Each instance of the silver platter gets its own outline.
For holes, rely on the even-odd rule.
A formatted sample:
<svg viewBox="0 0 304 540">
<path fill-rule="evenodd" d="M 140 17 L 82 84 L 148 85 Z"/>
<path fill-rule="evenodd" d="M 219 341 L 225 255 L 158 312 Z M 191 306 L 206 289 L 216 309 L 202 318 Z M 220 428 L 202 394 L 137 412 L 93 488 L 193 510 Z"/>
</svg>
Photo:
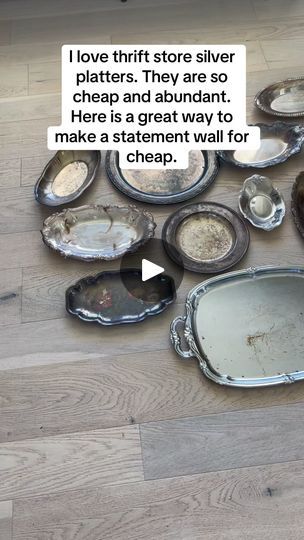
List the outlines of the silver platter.
<svg viewBox="0 0 304 540">
<path fill-rule="evenodd" d="M 226 162 L 244 168 L 249 168 L 251 167 L 262 168 L 275 165 L 285 161 L 294 154 L 300 152 L 304 138 L 304 128 L 299 125 L 294 125 L 282 122 L 275 122 L 272 124 L 257 123 L 256 126 L 260 127 L 260 132 L 261 142 L 260 147 L 256 150 L 247 150 L 243 149 L 235 150 L 218 151 L 219 156 Z"/>
<path fill-rule="evenodd" d="M 154 232 L 156 225 L 151 214 L 138 209 L 134 206 L 111 206 L 89 205 L 71 209 L 67 209 L 49 216 L 44 222 L 41 234 L 46 245 L 66 257 L 85 261 L 108 260 L 114 260 L 129 252 L 133 252 L 154 236 Z"/>
<path fill-rule="evenodd" d="M 304 116 L 304 77 L 297 77 L 274 83 L 259 91 L 254 100 L 256 106 L 263 111 L 274 116 L 287 117 L 297 117 Z"/>
<path fill-rule="evenodd" d="M 119 166 L 119 157 L 118 152 L 114 151 L 107 152 L 106 159 L 106 170 L 109 178 L 115 187 L 128 196 L 139 201 L 155 204 L 172 204 L 187 200 L 196 196 L 205 190 L 214 180 L 218 172 L 218 159 L 215 151 L 203 151 L 198 150 L 189 152 L 189 165 L 187 169 L 146 169 L 142 170 L 138 169 L 121 169 Z"/>
<path fill-rule="evenodd" d="M 186 303 L 186 315 L 175 318 L 171 325 L 171 341 L 177 353 L 184 359 L 196 358 L 203 373 L 212 380 L 222 385 L 241 387 L 255 387 L 276 385 L 293 382 L 304 379 L 303 335 L 304 307 L 304 268 L 292 267 L 261 267 L 229 273 L 212 278 L 196 286 L 188 295 Z"/>
<path fill-rule="evenodd" d="M 99 151 L 85 150 L 86 151 L 76 150 L 68 150 L 64 151 L 58 151 L 54 156 L 47 164 L 36 184 L 34 190 L 36 200 L 40 203 L 49 206 L 53 206 L 66 205 L 80 196 L 92 183 L 96 175 L 100 162 L 101 156 Z"/>
<path fill-rule="evenodd" d="M 278 190 L 273 186 L 270 179 L 266 177 L 258 175 L 253 175 L 245 180 L 239 196 L 239 208 L 243 216 L 255 227 L 270 231 L 279 226 L 282 222 L 285 215 L 285 204 L 282 196 Z"/>
</svg>

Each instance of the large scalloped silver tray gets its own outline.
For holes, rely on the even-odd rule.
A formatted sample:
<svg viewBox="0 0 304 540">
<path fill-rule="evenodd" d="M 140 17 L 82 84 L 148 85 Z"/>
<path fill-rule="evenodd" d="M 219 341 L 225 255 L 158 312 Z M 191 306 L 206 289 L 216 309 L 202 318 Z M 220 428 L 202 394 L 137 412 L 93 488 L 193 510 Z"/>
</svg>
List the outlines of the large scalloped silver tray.
<svg viewBox="0 0 304 540">
<path fill-rule="evenodd" d="M 264 112 L 271 115 L 282 117 L 299 117 L 304 116 L 304 77 L 288 78 L 286 80 L 274 83 L 264 88 L 256 94 L 254 101 L 256 106 Z"/>
<path fill-rule="evenodd" d="M 111 260 L 116 259 L 128 252 L 133 252 L 146 242 L 153 237 L 156 225 L 151 214 L 132 206 L 115 206 L 88 205 L 77 208 L 67 209 L 49 216 L 44 222 L 41 236 L 46 245 L 66 257 L 87 261 L 104 260 Z"/>
<path fill-rule="evenodd" d="M 196 358 L 203 373 L 213 381 L 223 385 L 241 387 L 254 387 L 287 384 L 304 379 L 303 329 L 304 321 L 304 268 L 289 267 L 261 267 L 224 274 L 204 281 L 189 292 L 186 303 L 186 315 L 175 318 L 171 325 L 171 340 L 176 351 L 183 359 Z M 186 344 L 182 345 L 181 335 Z"/>
</svg>

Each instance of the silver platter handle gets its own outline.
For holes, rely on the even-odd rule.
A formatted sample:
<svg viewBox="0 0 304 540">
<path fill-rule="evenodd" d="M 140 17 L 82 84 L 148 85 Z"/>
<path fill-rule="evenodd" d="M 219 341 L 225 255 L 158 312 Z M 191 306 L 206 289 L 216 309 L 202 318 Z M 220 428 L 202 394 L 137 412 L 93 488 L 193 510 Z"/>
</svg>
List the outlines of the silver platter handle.
<svg viewBox="0 0 304 540">
<path fill-rule="evenodd" d="M 170 333 L 171 341 L 173 345 L 176 352 L 183 358 L 190 358 L 195 356 L 193 352 L 189 349 L 184 351 L 181 347 L 181 338 L 178 332 L 177 327 L 179 324 L 185 324 L 186 316 L 177 316 L 172 322 L 170 326 Z"/>
</svg>

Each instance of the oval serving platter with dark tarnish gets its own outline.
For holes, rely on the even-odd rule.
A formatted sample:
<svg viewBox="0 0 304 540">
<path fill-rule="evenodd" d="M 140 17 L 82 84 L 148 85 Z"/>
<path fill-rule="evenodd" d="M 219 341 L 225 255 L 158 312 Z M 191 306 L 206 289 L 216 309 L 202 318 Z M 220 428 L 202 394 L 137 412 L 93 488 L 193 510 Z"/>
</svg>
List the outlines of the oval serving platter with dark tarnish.
<svg viewBox="0 0 304 540">
<path fill-rule="evenodd" d="M 304 138 L 304 127 L 297 125 L 293 125 L 282 122 L 275 122 L 272 124 L 257 123 L 256 126 L 260 127 L 261 139 L 260 147 L 256 150 L 249 150 L 243 149 L 235 150 L 217 151 L 223 161 L 244 168 L 251 167 L 262 168 L 275 165 L 285 161 L 294 154 L 300 152 Z"/>
<path fill-rule="evenodd" d="M 283 117 L 299 117 L 304 116 L 304 77 L 296 77 L 271 84 L 257 93 L 254 100 L 256 106 L 264 112 L 271 115 Z"/>
<path fill-rule="evenodd" d="M 238 263 L 245 254 L 249 245 L 249 231 L 242 218 L 230 208 L 218 203 L 205 202 L 185 206 L 170 216 L 165 223 L 162 235 L 164 246 L 169 256 L 178 264 L 182 263 L 185 269 L 201 273 L 215 273 L 226 270 Z"/>
<path fill-rule="evenodd" d="M 66 308 L 69 313 L 87 322 L 95 322 L 106 326 L 129 323 L 140 322 L 150 316 L 159 314 L 163 311 L 174 301 L 176 296 L 174 282 L 172 278 L 164 274 L 159 275 L 143 283 L 141 271 L 136 269 L 126 269 L 124 270 L 103 272 L 95 276 L 90 276 L 82 279 L 66 291 Z"/>
<path fill-rule="evenodd" d="M 99 151 L 83 150 L 68 151 L 58 151 L 54 156 L 47 164 L 36 184 L 34 190 L 36 200 L 40 203 L 49 206 L 55 206 L 66 205 L 80 196 L 92 183 L 96 175 L 100 162 L 101 156 Z"/>
<path fill-rule="evenodd" d="M 114 151 L 108 152 L 106 158 L 106 170 L 109 178 L 115 187 L 130 197 L 140 201 L 155 204 L 174 204 L 194 197 L 206 189 L 214 180 L 218 172 L 218 160 L 215 152 L 211 151 L 203 151 L 198 150 L 189 152 L 189 165 L 187 169 L 153 169 L 149 170 L 129 169 L 120 169 L 118 152 Z"/>
<path fill-rule="evenodd" d="M 43 240 L 47 246 L 57 251 L 63 256 L 85 261 L 110 260 L 116 259 L 128 252 L 133 252 L 153 237 L 156 225 L 151 214 L 132 206 L 114 206 L 88 205 L 77 208 L 64 210 L 48 217 L 44 222 L 42 232 Z"/>
<path fill-rule="evenodd" d="M 293 185 L 291 196 L 291 208 L 295 223 L 299 231 L 304 239 L 304 171 L 301 171 L 297 177 Z"/>
</svg>

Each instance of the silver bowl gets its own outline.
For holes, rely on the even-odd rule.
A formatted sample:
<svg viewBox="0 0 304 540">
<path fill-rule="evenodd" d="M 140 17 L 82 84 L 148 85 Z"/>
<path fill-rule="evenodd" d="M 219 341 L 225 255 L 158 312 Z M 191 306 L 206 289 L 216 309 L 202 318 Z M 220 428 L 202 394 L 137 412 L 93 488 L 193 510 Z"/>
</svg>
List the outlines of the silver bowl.
<svg viewBox="0 0 304 540">
<path fill-rule="evenodd" d="M 267 177 L 257 175 L 253 175 L 245 180 L 244 184 L 239 196 L 239 208 L 243 216 L 254 226 L 268 231 L 272 230 L 280 225 L 285 215 L 285 204 L 282 196 L 278 190 L 272 185 L 271 180 Z"/>
</svg>

